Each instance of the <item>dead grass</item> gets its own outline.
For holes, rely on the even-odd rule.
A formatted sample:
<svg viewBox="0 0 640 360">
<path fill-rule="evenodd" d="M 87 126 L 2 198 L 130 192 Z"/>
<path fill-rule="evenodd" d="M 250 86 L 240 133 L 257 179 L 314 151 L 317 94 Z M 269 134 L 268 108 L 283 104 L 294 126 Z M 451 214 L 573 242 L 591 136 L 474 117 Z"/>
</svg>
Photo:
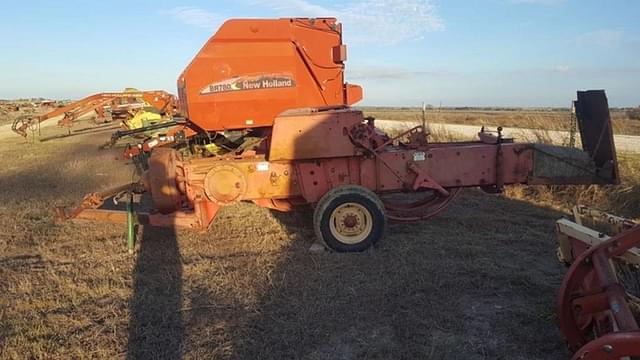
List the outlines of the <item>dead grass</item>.
<svg viewBox="0 0 640 360">
<path fill-rule="evenodd" d="M 618 158 L 621 178 L 621 184 L 616 186 L 598 186 L 594 185 L 574 186 L 542 186 L 538 187 L 522 186 L 510 187 L 506 193 L 510 198 L 532 201 L 566 211 L 576 203 L 587 205 L 627 217 L 640 220 L 640 155 L 634 154 L 618 154 Z"/>
<path fill-rule="evenodd" d="M 96 147 L 108 138 L 108 132 L 98 136 L 86 135 L 25 146 L 17 136 L 0 139 L 0 155 L 5 161 L 0 176 L 0 358 L 180 358 L 243 359 L 267 358 L 332 359 L 388 358 L 461 359 L 568 359 L 555 320 L 555 296 L 564 272 L 554 255 L 553 223 L 562 213 L 528 202 L 468 191 L 440 216 L 426 222 L 411 224 L 391 224 L 386 237 L 376 249 L 360 254 L 311 254 L 307 250 L 313 241 L 310 209 L 284 215 L 246 204 L 224 209 L 209 233 L 146 228 L 134 257 L 125 252 L 124 227 L 94 223 L 52 224 L 51 206 L 79 200 L 83 193 L 129 181 L 132 169 L 116 159 L 118 152 L 99 152 Z"/>
<path fill-rule="evenodd" d="M 570 126 L 570 111 L 552 110 L 479 110 L 469 109 L 463 110 L 441 109 L 430 109 L 427 113 L 427 122 L 432 123 L 437 123 L 492 126 L 515 127 L 531 129 L 557 130 L 568 131 Z M 366 116 L 372 116 L 378 119 L 391 120 L 421 120 L 421 111 L 417 109 L 370 108 L 362 108 Z M 640 135 L 640 121 L 630 119 L 625 111 L 612 111 L 611 116 L 615 134 Z"/>
</svg>

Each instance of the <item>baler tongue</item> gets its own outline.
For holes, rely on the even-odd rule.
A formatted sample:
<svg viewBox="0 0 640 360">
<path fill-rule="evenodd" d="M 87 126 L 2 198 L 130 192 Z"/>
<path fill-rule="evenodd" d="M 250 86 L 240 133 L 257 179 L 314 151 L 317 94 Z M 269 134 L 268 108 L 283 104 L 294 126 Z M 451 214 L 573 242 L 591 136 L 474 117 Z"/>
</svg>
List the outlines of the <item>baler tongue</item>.
<svg viewBox="0 0 640 360">
<path fill-rule="evenodd" d="M 607 99 L 604 90 L 591 90 L 589 91 L 578 91 L 577 99 L 574 103 L 577 121 L 583 150 L 571 147 L 540 144 L 534 144 L 534 160 L 532 184 L 619 184 L 618 167 L 610 117 Z"/>
</svg>

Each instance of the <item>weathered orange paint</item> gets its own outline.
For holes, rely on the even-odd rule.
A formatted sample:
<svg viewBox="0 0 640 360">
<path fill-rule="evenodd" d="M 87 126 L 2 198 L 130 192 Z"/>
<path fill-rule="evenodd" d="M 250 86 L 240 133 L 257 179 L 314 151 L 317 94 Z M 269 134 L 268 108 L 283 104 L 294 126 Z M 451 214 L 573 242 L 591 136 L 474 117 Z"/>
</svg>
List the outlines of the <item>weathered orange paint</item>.
<svg viewBox="0 0 640 360">
<path fill-rule="evenodd" d="M 286 112 L 277 117 L 274 121 L 269 152 L 269 161 L 284 160 L 321 159 L 337 157 L 352 156 L 356 154 L 356 148 L 352 141 L 344 134 L 345 130 L 363 122 L 363 116 L 362 111 L 346 110 L 322 111 L 307 110 L 303 111 Z"/>
<path fill-rule="evenodd" d="M 346 49 L 342 42 L 342 26 L 333 18 L 283 18 L 279 19 L 235 19 L 226 21 L 213 37 L 209 39 L 178 79 L 177 84 L 182 112 L 197 126 L 208 131 L 215 131 L 272 126 L 277 115 L 286 110 L 300 108 L 316 108 L 330 106 L 344 106 L 353 104 L 362 98 L 362 90 L 358 85 L 344 84 L 344 61 L 346 57 Z"/>
</svg>

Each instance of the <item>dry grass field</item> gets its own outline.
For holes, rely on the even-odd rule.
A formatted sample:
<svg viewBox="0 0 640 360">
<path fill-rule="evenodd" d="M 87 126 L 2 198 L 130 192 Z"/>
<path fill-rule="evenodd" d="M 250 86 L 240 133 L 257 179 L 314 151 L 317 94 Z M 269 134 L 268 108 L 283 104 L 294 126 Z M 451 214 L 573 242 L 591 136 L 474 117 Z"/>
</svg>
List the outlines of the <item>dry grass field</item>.
<svg viewBox="0 0 640 360">
<path fill-rule="evenodd" d="M 437 123 L 513 127 L 532 129 L 553 130 L 569 130 L 571 114 L 568 109 L 564 110 L 560 109 L 547 110 L 541 109 L 524 109 L 520 110 L 502 109 L 453 109 L 445 108 L 443 109 L 428 109 L 426 115 L 428 123 Z M 372 116 L 378 119 L 393 120 L 417 120 L 422 118 L 421 110 L 416 108 L 394 108 L 362 107 L 366 116 Z M 615 134 L 640 135 L 640 120 L 629 119 L 627 112 L 620 110 L 611 110 L 611 116 Z"/>
<path fill-rule="evenodd" d="M 521 189 L 518 199 L 467 190 L 446 212 L 424 223 L 390 224 L 386 237 L 375 249 L 359 254 L 309 253 L 313 238 L 311 208 L 283 215 L 245 203 L 222 210 L 208 234 L 145 227 L 134 255 L 126 253 L 125 226 L 90 223 L 53 224 L 51 207 L 77 202 L 84 194 L 132 180 L 132 167 L 117 159 L 121 149 L 97 150 L 110 135 L 109 131 L 28 144 L 15 135 L 1 134 L 0 155 L 4 160 L 0 173 L 0 359 L 128 358 L 257 359 L 569 359 L 555 321 L 555 297 L 565 269 L 555 259 L 554 221 L 563 214 L 558 198 L 551 198 L 545 206 L 531 200 L 531 194 Z M 60 130 L 48 128 L 46 136 Z"/>
</svg>

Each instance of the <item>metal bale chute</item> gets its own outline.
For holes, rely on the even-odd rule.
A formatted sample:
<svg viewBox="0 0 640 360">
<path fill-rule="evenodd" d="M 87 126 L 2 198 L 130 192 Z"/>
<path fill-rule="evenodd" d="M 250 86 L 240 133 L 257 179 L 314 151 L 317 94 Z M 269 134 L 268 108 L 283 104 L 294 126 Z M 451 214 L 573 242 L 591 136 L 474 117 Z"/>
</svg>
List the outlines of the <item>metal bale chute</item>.
<svg viewBox="0 0 640 360">
<path fill-rule="evenodd" d="M 577 100 L 573 102 L 576 109 L 577 126 L 579 127 L 582 150 L 572 147 L 558 146 L 543 144 L 534 144 L 534 163 L 533 174 L 534 178 L 547 179 L 549 183 L 562 184 L 619 184 L 618 166 L 612 132 L 607 98 L 604 90 L 593 90 L 589 91 L 577 91 Z"/>
</svg>

